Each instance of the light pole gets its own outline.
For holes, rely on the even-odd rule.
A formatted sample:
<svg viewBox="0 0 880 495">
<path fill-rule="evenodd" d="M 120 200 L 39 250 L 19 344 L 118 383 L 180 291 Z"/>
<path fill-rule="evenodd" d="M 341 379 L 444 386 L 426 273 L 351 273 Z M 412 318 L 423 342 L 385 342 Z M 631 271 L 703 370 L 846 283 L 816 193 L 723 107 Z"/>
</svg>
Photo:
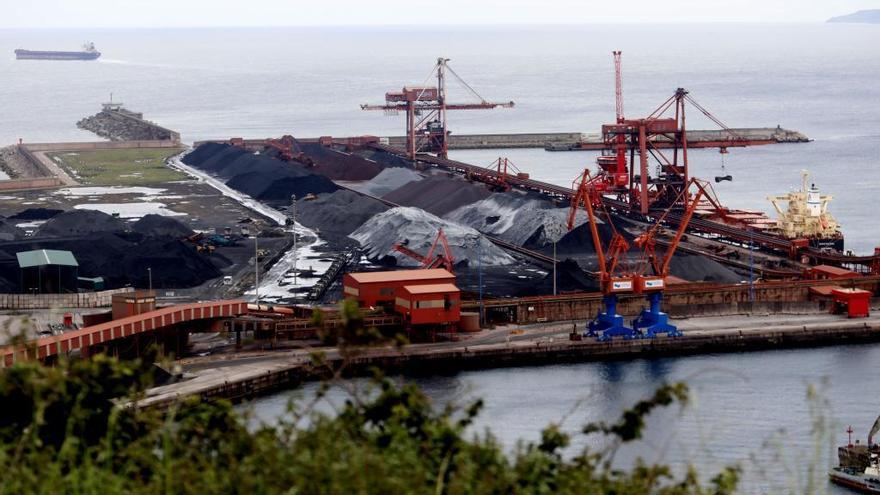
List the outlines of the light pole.
<svg viewBox="0 0 880 495">
<path fill-rule="evenodd" d="M 553 295 L 556 296 L 557 294 L 557 271 L 556 240 L 553 243 Z"/>
<path fill-rule="evenodd" d="M 255 268 L 255 299 L 258 310 L 259 308 L 259 259 L 258 238 L 256 230 L 254 234 L 255 254 L 254 260 Z"/>
<path fill-rule="evenodd" d="M 149 267 L 147 268 L 148 274 L 148 289 L 151 293 L 152 291 L 152 276 L 151 267 Z"/>
<path fill-rule="evenodd" d="M 292 194 L 291 197 L 292 227 L 293 235 L 293 264 L 294 282 L 294 286 L 298 285 L 297 284 L 297 263 L 298 259 L 297 244 L 296 217 L 297 199 L 296 194 Z"/>
</svg>

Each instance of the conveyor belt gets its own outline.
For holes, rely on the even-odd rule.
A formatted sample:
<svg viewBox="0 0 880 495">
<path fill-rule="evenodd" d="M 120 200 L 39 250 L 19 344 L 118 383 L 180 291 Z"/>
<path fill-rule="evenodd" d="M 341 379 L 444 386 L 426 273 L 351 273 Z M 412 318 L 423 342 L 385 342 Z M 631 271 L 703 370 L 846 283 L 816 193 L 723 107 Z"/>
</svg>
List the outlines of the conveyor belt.
<svg viewBox="0 0 880 495">
<path fill-rule="evenodd" d="M 688 230 L 719 235 L 725 239 L 743 244 L 751 244 L 778 252 L 786 256 L 792 254 L 792 244 L 790 240 L 769 234 L 740 228 L 706 219 L 692 218 L 688 226 Z M 499 181 L 503 178 L 497 171 L 456 161 L 420 153 L 417 160 L 450 170 L 466 174 L 478 180 L 484 177 L 491 178 L 486 182 Z M 824 263 L 843 265 L 858 265 L 869 269 L 880 264 L 880 255 L 852 256 L 831 252 L 826 252 L 813 248 L 797 251 L 812 258 L 817 264 Z M 570 188 L 531 179 L 525 179 L 514 176 L 507 176 L 502 179 L 510 185 L 562 199 L 570 200 L 576 192 Z M 603 201 L 605 205 L 624 214 L 630 211 L 629 205 L 621 201 L 605 197 Z M 399 156 L 406 156 L 402 150 L 373 143 L 371 146 Z M 681 218 L 681 213 L 671 212 L 667 215 L 667 221 L 676 226 Z"/>
</svg>

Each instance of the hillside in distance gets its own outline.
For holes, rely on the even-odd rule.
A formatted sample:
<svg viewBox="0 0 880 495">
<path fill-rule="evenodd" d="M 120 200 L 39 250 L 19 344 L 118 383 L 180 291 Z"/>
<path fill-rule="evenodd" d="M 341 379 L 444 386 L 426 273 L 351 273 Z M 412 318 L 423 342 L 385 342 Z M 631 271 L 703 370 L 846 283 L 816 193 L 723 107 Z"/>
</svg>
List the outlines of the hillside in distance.
<svg viewBox="0 0 880 495">
<path fill-rule="evenodd" d="M 880 24 L 880 9 L 872 9 L 870 10 L 861 10 L 851 14 L 831 18 L 826 22 L 835 23 L 863 23 Z"/>
</svg>

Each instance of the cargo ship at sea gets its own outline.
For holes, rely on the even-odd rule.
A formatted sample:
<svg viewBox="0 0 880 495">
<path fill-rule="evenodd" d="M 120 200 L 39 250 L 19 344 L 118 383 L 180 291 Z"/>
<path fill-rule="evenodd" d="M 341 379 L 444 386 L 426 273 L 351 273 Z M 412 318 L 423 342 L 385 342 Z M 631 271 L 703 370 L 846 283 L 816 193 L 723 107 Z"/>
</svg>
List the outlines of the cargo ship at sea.
<svg viewBox="0 0 880 495">
<path fill-rule="evenodd" d="M 94 60 L 100 57 L 101 53 L 96 50 L 94 43 L 91 42 L 84 45 L 81 51 L 39 51 L 20 49 L 15 50 L 16 59 L 49 60 Z"/>
</svg>

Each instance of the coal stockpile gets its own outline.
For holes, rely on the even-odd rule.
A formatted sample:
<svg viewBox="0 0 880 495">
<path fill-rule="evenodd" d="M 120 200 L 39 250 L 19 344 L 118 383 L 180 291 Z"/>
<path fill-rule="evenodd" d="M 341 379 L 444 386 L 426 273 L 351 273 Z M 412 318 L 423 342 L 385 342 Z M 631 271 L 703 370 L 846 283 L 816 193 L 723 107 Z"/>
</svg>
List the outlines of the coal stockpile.
<svg viewBox="0 0 880 495">
<path fill-rule="evenodd" d="M 420 208 L 435 215 L 442 216 L 458 208 L 484 199 L 492 194 L 483 184 L 477 184 L 446 174 L 437 174 L 418 181 L 408 183 L 383 196 L 383 199 L 405 206 L 410 206 Z"/>
<path fill-rule="evenodd" d="M 557 241 L 556 246 L 556 250 L 558 254 L 572 254 L 595 255 L 595 250 L 592 238 L 591 230 L 589 222 L 584 222 L 583 224 L 568 232 Z M 599 220 L 597 224 L 597 229 L 602 245 L 606 249 L 613 236 L 614 230 L 605 222 Z M 618 228 L 618 231 L 631 245 L 634 237 L 624 230 Z"/>
<path fill-rule="evenodd" d="M 356 148 L 353 153 L 365 158 L 376 162 L 385 167 L 406 168 L 412 168 L 412 163 L 406 158 L 399 155 L 390 153 L 386 151 L 367 147 Z"/>
<path fill-rule="evenodd" d="M 381 197 L 406 184 L 422 180 L 423 176 L 414 170 L 406 168 L 394 167 L 385 169 L 369 181 L 364 183 L 352 186 L 352 188 L 362 193 L 377 197 Z"/>
<path fill-rule="evenodd" d="M 303 166 L 294 162 L 284 162 L 262 153 L 257 154 L 226 144 L 208 143 L 199 146 L 183 158 L 184 163 L 208 172 L 222 179 L 231 187 L 252 197 L 274 205 L 287 205 L 292 195 L 303 197 L 309 194 L 317 194 L 336 191 L 338 187 L 327 177 L 313 173 Z"/>
<path fill-rule="evenodd" d="M 439 231 L 442 227 L 456 263 L 464 263 L 472 266 L 477 265 L 479 260 L 483 265 L 509 265 L 515 262 L 514 258 L 487 240 L 474 229 L 449 222 L 417 208 L 407 207 L 397 207 L 376 215 L 352 233 L 351 237 L 360 243 L 368 258 L 384 263 L 412 266 L 418 265 L 417 261 L 393 249 L 394 244 L 400 243 L 421 254 L 425 255 L 437 237 Z"/>
<path fill-rule="evenodd" d="M 153 286 L 174 288 L 194 286 L 222 275 L 220 268 L 230 262 L 217 254 L 209 256 L 197 253 L 194 249 L 179 240 L 166 237 L 150 237 L 136 236 L 128 238 L 125 234 L 105 232 L 75 239 L 43 238 L 0 244 L 0 288 L 5 291 L 17 291 L 19 281 L 19 269 L 14 257 L 17 252 L 41 249 L 54 249 L 71 251 L 79 263 L 78 274 L 85 277 L 103 277 L 108 288 L 115 288 L 127 286 L 147 287 L 149 267 L 152 273 Z"/>
<path fill-rule="evenodd" d="M 102 212 L 93 210 L 70 210 L 55 216 L 39 227 L 33 237 L 66 237 L 88 235 L 104 232 L 117 232 L 126 230 L 127 224 L 122 220 Z"/>
<path fill-rule="evenodd" d="M 197 253 L 194 247 L 180 240 L 193 232 L 186 225 L 175 219 L 158 215 L 147 215 L 131 225 L 102 212 L 91 210 L 70 210 L 54 216 L 44 224 L 29 239 L 19 235 L 13 240 L 2 236 L 5 219 L 0 220 L 0 240 L 8 242 L 0 242 L 0 291 L 18 291 L 20 273 L 15 255 L 19 252 L 40 249 L 53 249 L 71 251 L 79 263 L 79 275 L 87 277 L 103 277 L 108 288 L 124 287 L 128 285 L 147 287 L 148 267 L 152 270 L 154 287 L 192 287 L 222 275 L 220 269 L 228 266 L 232 263 L 218 251 L 210 255 Z"/>
<path fill-rule="evenodd" d="M 299 143 L 299 148 L 314 164 L 311 170 L 315 173 L 322 175 L 334 180 L 370 180 L 381 172 L 383 167 L 374 161 L 369 160 L 361 156 L 318 144 L 304 143 Z"/>
<path fill-rule="evenodd" d="M 378 201 L 347 190 L 339 190 L 332 193 L 320 194 L 315 200 L 298 200 L 297 205 L 297 221 L 303 225 L 319 230 L 322 238 L 337 242 L 349 241 L 346 237 L 375 215 L 389 209 L 386 205 Z"/>
<path fill-rule="evenodd" d="M 28 208 L 8 217 L 11 220 L 26 221 L 47 220 L 60 214 L 65 210 L 46 208 Z"/>
<path fill-rule="evenodd" d="M 741 276 L 732 270 L 714 260 L 699 256 L 682 253 L 676 253 L 671 260 L 669 270 L 671 275 L 690 281 L 705 281 L 723 283 L 734 283 L 741 280 Z M 577 260 L 580 265 L 586 269 L 594 271 L 598 269 L 590 229 L 589 223 L 584 223 L 561 238 L 557 243 L 557 254 L 561 257 L 565 257 Z M 613 232 L 606 222 L 597 225 L 603 247 L 607 250 Z M 636 248 L 631 248 L 627 255 L 630 261 L 640 260 L 641 252 Z M 634 236 L 625 230 L 618 227 L 618 231 L 632 247 Z M 663 250 L 658 249 L 657 256 L 664 256 Z M 544 252 L 549 252 L 545 247 Z"/>
<path fill-rule="evenodd" d="M 155 214 L 149 214 L 144 216 L 131 225 L 131 231 L 139 233 L 148 236 L 165 237 L 184 238 L 194 233 L 190 228 L 181 222 L 173 218 Z"/>
<path fill-rule="evenodd" d="M 9 219 L 0 217 L 0 241 L 6 241 L 19 239 L 24 237 L 24 231 L 19 228 Z"/>
<path fill-rule="evenodd" d="M 559 240 L 568 232 L 567 226 L 568 208 L 555 207 L 547 200 L 516 192 L 496 193 L 481 201 L 460 207 L 446 215 L 446 219 L 469 226 L 487 234 L 492 234 L 512 243 L 534 249 L 539 249 Z M 584 222 L 582 217 L 578 223 Z"/>
</svg>

